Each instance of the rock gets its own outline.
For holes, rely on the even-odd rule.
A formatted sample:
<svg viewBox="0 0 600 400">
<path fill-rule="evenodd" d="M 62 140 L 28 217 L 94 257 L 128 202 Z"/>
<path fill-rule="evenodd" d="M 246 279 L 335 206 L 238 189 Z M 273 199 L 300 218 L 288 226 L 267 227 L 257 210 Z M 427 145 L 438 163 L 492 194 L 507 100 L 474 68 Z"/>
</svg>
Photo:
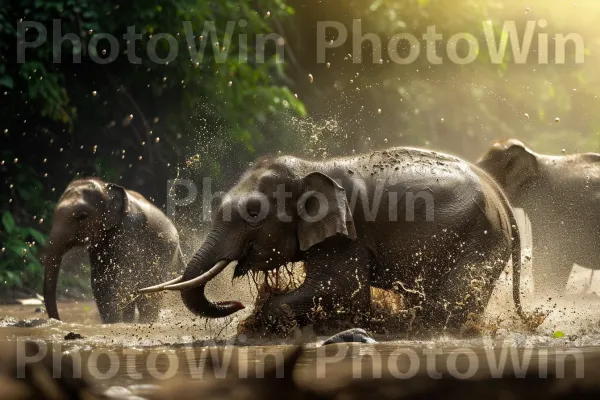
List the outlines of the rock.
<svg viewBox="0 0 600 400">
<path fill-rule="evenodd" d="M 17 302 L 22 305 L 41 305 L 43 304 L 42 300 L 41 300 L 37 298 L 28 298 L 26 299 L 16 299 Z"/>
<path fill-rule="evenodd" d="M 133 395 L 131 391 L 128 389 L 124 387 L 118 386 L 110 386 L 103 394 L 106 396 L 110 398 L 128 398 Z"/>
<path fill-rule="evenodd" d="M 65 334 L 64 340 L 72 340 L 83 339 L 83 336 L 77 333 L 71 332 L 69 332 L 66 336 Z"/>
<path fill-rule="evenodd" d="M 329 345 L 329 344 L 349 342 L 354 343 L 376 343 L 378 342 L 369 335 L 365 330 L 358 328 L 354 328 L 339 333 L 330 337 L 323 342 L 322 345 Z"/>
</svg>

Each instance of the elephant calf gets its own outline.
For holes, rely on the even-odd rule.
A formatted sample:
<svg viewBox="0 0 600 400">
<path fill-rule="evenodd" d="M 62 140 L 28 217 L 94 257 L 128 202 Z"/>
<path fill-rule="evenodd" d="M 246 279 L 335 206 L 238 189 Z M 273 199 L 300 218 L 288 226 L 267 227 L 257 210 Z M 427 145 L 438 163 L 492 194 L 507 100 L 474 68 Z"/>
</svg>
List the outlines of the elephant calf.
<svg viewBox="0 0 600 400">
<path fill-rule="evenodd" d="M 49 317 L 59 319 L 56 298 L 56 289 L 60 263 L 65 252 L 76 246 L 84 246 L 88 248 L 91 265 L 91 286 L 103 323 L 128 322 L 133 321 L 136 305 L 142 322 L 150 322 L 158 317 L 160 297 L 141 297 L 132 303 L 130 296 L 141 287 L 161 282 L 168 277 L 167 273 L 184 268 L 177 230 L 165 214 L 139 194 L 114 184 L 104 182 L 95 178 L 73 180 L 60 198 L 55 209 L 53 225 L 43 259 L 45 268 L 44 289 L 44 300 Z"/>
<path fill-rule="evenodd" d="M 370 306 L 370 286 L 401 291 L 420 312 L 422 321 L 431 329 L 459 329 L 471 313 L 481 313 L 490 297 L 494 285 L 512 254 L 515 271 L 514 300 L 522 316 L 518 289 L 521 263 L 519 233 L 508 201 L 493 179 L 477 167 L 455 157 L 430 151 L 410 148 L 393 148 L 365 155 L 319 161 L 310 161 L 288 156 L 262 159 L 249 169 L 223 199 L 206 239 L 186 268 L 178 284 L 170 282 L 148 290 L 180 290 L 184 304 L 194 313 L 206 317 L 225 317 L 243 308 L 237 301 L 211 302 L 205 296 L 205 284 L 233 261 L 237 261 L 234 276 L 241 276 L 251 271 L 268 271 L 290 262 L 303 261 L 306 269 L 306 279 L 296 291 L 272 297 L 262 308 L 265 319 L 277 321 L 283 310 L 290 311 L 300 325 L 310 323 L 314 310 L 319 309 L 331 316 L 349 308 L 366 311 Z"/>
<path fill-rule="evenodd" d="M 501 185 L 513 206 L 524 209 L 531 221 L 533 240 L 533 255 L 534 283 L 536 291 L 551 294 L 563 291 L 574 263 L 593 269 L 600 269 L 600 154 L 587 153 L 564 156 L 539 155 L 535 153 L 518 140 L 511 139 L 504 142 L 494 144 L 486 154 L 479 160 L 478 165 L 489 173 Z"/>
</svg>

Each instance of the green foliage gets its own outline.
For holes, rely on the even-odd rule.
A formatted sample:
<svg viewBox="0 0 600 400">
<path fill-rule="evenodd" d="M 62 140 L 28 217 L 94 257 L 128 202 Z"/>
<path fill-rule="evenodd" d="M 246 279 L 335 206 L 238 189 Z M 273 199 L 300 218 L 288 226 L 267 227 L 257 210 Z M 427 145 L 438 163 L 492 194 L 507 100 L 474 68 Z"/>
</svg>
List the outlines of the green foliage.
<svg viewBox="0 0 600 400">
<path fill-rule="evenodd" d="M 26 287 L 35 288 L 39 287 L 40 279 L 43 269 L 37 257 L 38 250 L 38 246 L 45 243 L 46 237 L 36 229 L 18 226 L 14 220 L 11 213 L 4 211 L 2 215 L 2 231 L 0 231 L 0 237 L 4 247 L 2 249 L 2 257 L 0 260 L 0 287 Z"/>
<path fill-rule="evenodd" d="M 43 187 L 32 168 L 17 162 L 12 166 L 14 170 L 11 175 L 13 179 L 6 192 L 2 192 L 0 199 L 1 204 L 10 206 L 1 210 L 0 229 L 0 241 L 2 249 L 0 255 L 0 287 L 16 287 L 40 290 L 43 274 L 43 268 L 38 258 L 40 249 L 47 242 L 47 236 L 39 230 L 39 226 L 43 227 L 43 221 L 51 215 L 52 206 L 42 198 Z M 8 156 L 9 152 L 2 152 L 2 158 Z M 35 212 L 32 216 L 27 211 Z"/>
</svg>

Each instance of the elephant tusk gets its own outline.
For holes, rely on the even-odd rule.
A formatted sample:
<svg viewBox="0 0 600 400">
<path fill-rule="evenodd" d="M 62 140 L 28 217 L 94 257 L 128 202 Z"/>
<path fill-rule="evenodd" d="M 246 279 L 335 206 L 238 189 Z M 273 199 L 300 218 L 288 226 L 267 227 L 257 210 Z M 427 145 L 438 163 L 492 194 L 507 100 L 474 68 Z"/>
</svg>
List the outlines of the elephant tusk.
<svg viewBox="0 0 600 400">
<path fill-rule="evenodd" d="M 174 279 L 160 284 L 138 290 L 138 294 L 145 294 L 157 292 L 165 290 L 166 286 L 175 284 L 180 282 L 183 278 L 183 276 L 180 276 Z"/>
<path fill-rule="evenodd" d="M 219 260 L 210 270 L 203 274 L 193 279 L 180 283 L 169 285 L 162 288 L 165 290 L 184 290 L 193 288 L 207 283 L 227 267 L 233 261 L 223 260 Z"/>
</svg>

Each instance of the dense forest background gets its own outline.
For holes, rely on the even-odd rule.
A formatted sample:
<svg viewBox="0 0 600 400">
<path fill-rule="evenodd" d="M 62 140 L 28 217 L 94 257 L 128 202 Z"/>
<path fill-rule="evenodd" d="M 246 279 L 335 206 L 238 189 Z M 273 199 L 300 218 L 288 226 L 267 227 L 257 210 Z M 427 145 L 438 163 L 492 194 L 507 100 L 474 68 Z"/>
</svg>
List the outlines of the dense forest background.
<svg viewBox="0 0 600 400">
<path fill-rule="evenodd" d="M 77 177 L 94 175 L 139 191 L 164 209 L 167 197 L 167 181 L 177 177 L 193 179 L 199 186 L 207 175 L 213 179 L 213 190 L 226 186 L 257 156 L 282 152 L 312 157 L 323 157 L 399 145 L 431 147 L 474 160 L 495 140 L 517 136 L 541 153 L 600 151 L 600 72 L 598 66 L 600 2 L 591 0 L 573 2 L 502 0 L 308 0 L 178 0 L 21 0 L 2 5 L 0 21 L 0 290 L 16 289 L 34 291 L 40 288 L 43 273 L 38 256 L 52 223 L 52 208 L 69 181 Z M 423 40 L 420 58 L 407 66 L 391 62 L 385 50 L 390 36 L 407 31 L 420 39 L 431 25 L 446 39 L 461 31 L 480 39 L 480 53 L 473 63 L 457 66 L 446 57 L 444 40 L 437 47 L 443 62 L 437 66 L 427 61 Z M 362 19 L 362 33 L 372 32 L 382 39 L 384 52 L 380 60 L 373 60 L 373 46 L 364 41 L 362 63 L 353 63 L 353 41 L 326 52 L 326 64 L 317 62 L 317 21 L 338 21 L 352 34 L 353 19 Z M 547 20 L 547 27 L 537 26 L 527 64 L 515 64 L 510 47 L 502 64 L 492 64 L 486 49 L 482 23 L 489 20 L 500 41 L 504 21 L 515 21 L 522 39 L 528 21 Z M 546 34 L 553 50 L 556 33 L 577 33 L 585 39 L 585 63 L 575 64 L 575 46 L 567 47 L 566 64 L 557 64 L 551 49 L 548 64 L 539 64 L 539 33 Z M 189 55 L 183 21 L 190 21 L 198 40 L 207 21 L 214 21 L 220 44 L 210 42 L 202 60 Z M 147 53 L 147 44 L 160 32 L 175 36 L 180 51 L 170 63 L 156 64 Z M 44 24 L 49 34 L 46 44 L 26 51 L 24 64 L 17 62 L 17 41 L 37 38 L 35 29 L 18 32 L 18 21 L 35 21 Z M 275 32 L 285 38 L 285 58 L 277 58 L 276 44 L 269 41 L 264 64 L 257 61 L 255 35 Z M 197 204 L 180 211 L 175 222 L 180 228 L 201 226 Z M 139 64 L 129 63 L 124 35 L 132 25 L 143 38 L 136 42 L 135 54 L 142 60 Z M 63 34 L 72 33 L 80 39 L 82 47 L 52 39 L 53 20 L 58 20 Z M 106 32 L 119 38 L 119 53 L 111 54 L 107 41 L 93 37 Z M 215 51 L 230 42 L 226 62 L 218 63 Z M 159 57 L 168 57 L 168 42 L 155 40 Z M 61 285 L 77 285 L 69 274 L 62 274 Z M 227 21 L 237 22 L 230 38 L 226 33 Z M 249 62 L 240 61 L 239 54 L 247 51 Z M 62 54 L 58 60 L 52 58 L 59 46 Z M 93 57 L 111 61 L 100 65 Z M 329 31 L 328 40 L 336 39 L 335 32 Z"/>
</svg>

